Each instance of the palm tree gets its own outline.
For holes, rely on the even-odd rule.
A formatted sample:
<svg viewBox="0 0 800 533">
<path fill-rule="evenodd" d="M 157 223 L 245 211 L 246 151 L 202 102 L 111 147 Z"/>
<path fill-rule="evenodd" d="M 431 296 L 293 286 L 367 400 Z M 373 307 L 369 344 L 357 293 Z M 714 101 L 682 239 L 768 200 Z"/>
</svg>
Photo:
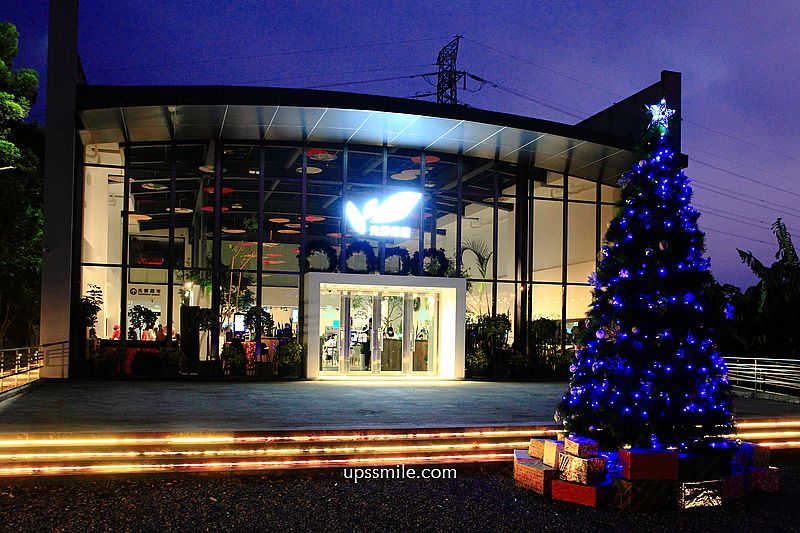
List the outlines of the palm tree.
<svg viewBox="0 0 800 533">
<path fill-rule="evenodd" d="M 797 336 L 800 331 L 800 260 L 784 222 L 779 217 L 771 227 L 778 242 L 778 250 L 775 255 L 776 261 L 768 268 L 750 252 L 737 249 L 741 259 L 759 279 L 759 283 L 745 291 L 745 297 L 753 302 L 755 309 L 751 310 L 750 316 L 755 315 L 758 325 L 759 334 L 754 337 L 761 342 L 749 343 L 761 346 L 762 356 L 777 356 L 783 354 L 796 355 Z"/>
<path fill-rule="evenodd" d="M 462 242 L 462 260 L 464 252 L 469 251 L 475 256 L 476 265 L 482 279 L 487 279 L 489 263 L 493 254 L 491 247 L 482 239 L 475 237 L 471 237 Z M 487 313 L 491 307 L 488 294 L 483 283 L 480 283 L 479 292 L 478 298 L 479 306 L 475 313 L 479 315 L 484 314 L 482 309 L 483 299 L 486 298 Z"/>
</svg>

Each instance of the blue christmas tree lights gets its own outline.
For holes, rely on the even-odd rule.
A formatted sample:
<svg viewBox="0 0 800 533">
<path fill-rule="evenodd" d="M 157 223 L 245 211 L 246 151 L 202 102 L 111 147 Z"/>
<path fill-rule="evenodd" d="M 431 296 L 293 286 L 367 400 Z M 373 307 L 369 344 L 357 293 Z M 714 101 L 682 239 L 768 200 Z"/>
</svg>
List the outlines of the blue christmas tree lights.
<svg viewBox="0 0 800 533">
<path fill-rule="evenodd" d="M 615 218 L 611 221 L 601 251 L 597 272 L 588 279 L 593 287 L 593 299 L 573 365 L 569 390 L 563 397 L 555 416 L 569 432 L 595 438 L 608 446 L 627 445 L 692 449 L 708 445 L 730 431 L 733 422 L 725 363 L 715 347 L 709 316 L 703 305 L 705 288 L 711 283 L 710 263 L 704 256 L 704 236 L 697 226 L 698 213 L 691 205 L 692 190 L 669 144 L 669 120 L 674 114 L 663 98 L 658 104 L 646 106 L 652 118 L 644 136 L 644 156 L 620 182 L 622 194 Z"/>
</svg>

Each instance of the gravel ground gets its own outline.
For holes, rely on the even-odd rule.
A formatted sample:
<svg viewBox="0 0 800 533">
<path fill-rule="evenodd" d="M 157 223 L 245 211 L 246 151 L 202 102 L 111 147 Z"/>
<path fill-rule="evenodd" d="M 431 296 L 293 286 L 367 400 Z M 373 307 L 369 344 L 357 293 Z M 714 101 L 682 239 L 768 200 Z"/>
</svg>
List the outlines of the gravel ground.
<svg viewBox="0 0 800 533">
<path fill-rule="evenodd" d="M 358 483 L 344 478 L 342 470 L 305 472 L 216 475 L 159 475 L 116 477 L 70 477 L 0 482 L 0 531 L 255 531 L 270 530 L 293 531 L 559 531 L 710 532 L 800 531 L 800 459 L 777 462 L 782 469 L 782 492 L 775 494 L 756 494 L 719 508 L 672 511 L 656 515 L 626 515 L 610 509 L 595 510 L 549 500 L 514 486 L 510 465 L 458 465 L 456 480 L 362 480 Z"/>
</svg>

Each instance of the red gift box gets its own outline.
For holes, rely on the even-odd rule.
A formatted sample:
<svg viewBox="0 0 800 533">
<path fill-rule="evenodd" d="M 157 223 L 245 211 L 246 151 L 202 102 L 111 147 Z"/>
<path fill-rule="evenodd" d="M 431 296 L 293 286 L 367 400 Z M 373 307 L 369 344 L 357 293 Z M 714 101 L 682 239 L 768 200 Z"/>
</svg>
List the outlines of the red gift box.
<svg viewBox="0 0 800 533">
<path fill-rule="evenodd" d="M 551 485 L 553 480 L 557 478 L 558 474 L 558 470 L 543 464 L 537 460 L 527 460 L 519 461 L 515 459 L 514 466 L 514 477 L 516 485 L 543 495 L 547 497 L 551 496 Z M 524 452 L 525 450 L 516 450 Z"/>
<path fill-rule="evenodd" d="M 618 460 L 622 477 L 629 480 L 678 480 L 678 454 L 672 451 L 634 448 L 620 450 Z"/>
<path fill-rule="evenodd" d="M 734 472 L 729 476 L 721 477 L 720 493 L 724 501 L 725 500 L 734 499 L 743 497 L 744 493 L 744 472 Z"/>
<path fill-rule="evenodd" d="M 588 458 L 597 457 L 598 453 L 598 443 L 590 438 L 569 436 L 564 438 L 564 453 L 583 458 Z"/>
<path fill-rule="evenodd" d="M 601 485 L 585 485 L 573 483 L 557 479 L 552 481 L 552 498 L 556 500 L 569 502 L 596 508 L 606 505 L 608 499 L 610 487 L 610 483 L 605 483 Z"/>
<path fill-rule="evenodd" d="M 745 483 L 748 491 L 761 492 L 777 492 L 779 488 L 780 470 L 775 467 L 770 467 L 766 468 L 750 468 L 745 471 Z"/>
</svg>

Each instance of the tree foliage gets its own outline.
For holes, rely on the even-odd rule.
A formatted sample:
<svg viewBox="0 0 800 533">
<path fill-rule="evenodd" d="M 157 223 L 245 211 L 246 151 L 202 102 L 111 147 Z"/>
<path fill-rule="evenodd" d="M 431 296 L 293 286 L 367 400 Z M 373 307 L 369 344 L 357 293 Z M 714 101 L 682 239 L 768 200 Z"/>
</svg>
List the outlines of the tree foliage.
<svg viewBox="0 0 800 533">
<path fill-rule="evenodd" d="M 18 52 L 18 32 L 12 23 L 0 22 L 0 170 L 0 243 L 0 346 L 30 344 L 38 342 L 38 323 L 40 295 L 42 228 L 42 199 L 44 139 L 43 131 L 35 125 L 23 124 L 36 98 L 38 87 L 38 77 L 35 71 L 28 69 L 13 69 L 13 62 Z"/>
<path fill-rule="evenodd" d="M 653 447 L 674 446 L 683 449 L 699 448 L 730 431 L 732 420 L 725 364 L 714 341 L 712 316 L 706 309 L 706 290 L 712 280 L 708 260 L 704 258 L 704 236 L 697 226 L 698 213 L 691 205 L 692 190 L 670 147 L 666 123 L 655 119 L 644 137 L 644 158 L 621 180 L 622 194 L 616 217 L 611 221 L 601 252 L 601 262 L 591 280 L 594 287 L 592 304 L 582 337 L 575 340 L 578 348 L 569 390 L 563 397 L 556 415 L 567 431 L 596 438 L 605 446 L 626 445 Z"/>
</svg>

